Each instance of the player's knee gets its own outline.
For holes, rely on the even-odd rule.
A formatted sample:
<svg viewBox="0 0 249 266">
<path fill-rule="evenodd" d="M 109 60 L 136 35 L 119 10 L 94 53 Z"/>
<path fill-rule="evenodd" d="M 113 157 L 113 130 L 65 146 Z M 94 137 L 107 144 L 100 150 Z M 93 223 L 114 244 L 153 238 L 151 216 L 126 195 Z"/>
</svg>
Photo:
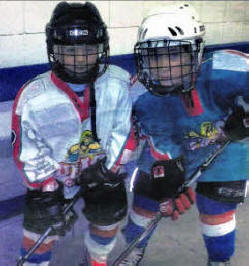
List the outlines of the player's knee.
<svg viewBox="0 0 249 266">
<path fill-rule="evenodd" d="M 211 199 L 203 194 L 197 193 L 197 203 L 198 209 L 200 213 L 200 219 L 201 229 L 203 237 L 207 250 L 210 261 L 226 261 L 230 259 L 234 252 L 235 244 L 235 231 L 236 227 L 235 212 L 237 204 L 235 203 L 229 203 Z"/>
<path fill-rule="evenodd" d="M 128 222 L 126 226 L 122 231 L 124 235 L 126 242 L 129 243 L 135 239 L 135 238 L 143 233 L 145 229 L 154 217 L 156 213 L 159 209 L 159 203 L 153 200 L 148 198 L 141 195 L 135 194 L 134 197 L 132 209 L 130 210 Z M 150 233 L 144 240 L 140 242 L 139 246 L 141 247 L 145 247 L 150 237 L 153 232 Z"/>
<path fill-rule="evenodd" d="M 119 227 L 119 223 L 116 223 L 111 225 L 105 226 L 103 226 L 92 224 L 89 225 L 89 231 L 91 239 L 92 239 L 96 242 L 103 245 L 107 245 L 111 243 L 114 239 L 115 238 Z"/>
<path fill-rule="evenodd" d="M 234 252 L 235 240 L 235 231 L 236 227 L 235 216 L 235 212 L 236 211 L 232 210 L 221 214 L 212 215 L 204 214 L 200 214 L 201 229 L 205 243 L 208 253 L 209 259 L 212 261 L 225 261 L 230 259 Z"/>
<path fill-rule="evenodd" d="M 154 217 L 157 211 L 159 211 L 159 203 L 156 201 L 147 197 L 141 195 L 135 194 L 132 208 L 130 212 L 130 219 L 137 225 L 141 227 L 146 227 Z"/>
<path fill-rule="evenodd" d="M 37 249 L 34 252 L 28 259 L 27 262 L 29 266 L 29 263 L 37 263 L 37 265 L 43 263 L 47 263 L 51 260 L 52 252 L 52 248 L 54 243 L 57 238 L 58 237 L 52 236 L 48 236 L 43 243 L 41 243 Z M 23 240 L 21 250 L 20 249 L 21 256 L 25 256 L 31 248 L 35 245 L 37 240 L 39 239 L 41 235 L 27 230 L 23 228 Z"/>
</svg>

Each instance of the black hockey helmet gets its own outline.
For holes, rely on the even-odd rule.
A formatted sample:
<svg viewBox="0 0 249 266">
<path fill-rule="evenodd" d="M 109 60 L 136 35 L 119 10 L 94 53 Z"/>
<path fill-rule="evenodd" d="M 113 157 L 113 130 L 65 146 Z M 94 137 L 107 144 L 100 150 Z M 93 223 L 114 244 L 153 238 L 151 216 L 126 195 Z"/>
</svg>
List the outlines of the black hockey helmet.
<svg viewBox="0 0 249 266">
<path fill-rule="evenodd" d="M 46 26 L 46 36 L 48 59 L 52 69 L 59 78 L 66 82 L 76 83 L 76 84 L 93 82 L 96 78 L 104 73 L 108 65 L 109 53 L 109 38 L 106 26 L 102 19 L 98 10 L 92 3 L 88 2 L 83 4 L 79 3 L 74 3 L 60 2 L 55 8 L 49 22 Z M 77 62 L 78 58 L 76 57 L 84 57 L 84 63 L 79 66 Z M 70 65 L 65 59 L 64 61 L 65 56 L 70 56 Z M 84 53 L 80 52 L 82 48 L 84 46 Z M 93 57 L 95 58 L 94 62 L 90 62 Z M 89 49 L 92 45 L 94 49 Z"/>
</svg>

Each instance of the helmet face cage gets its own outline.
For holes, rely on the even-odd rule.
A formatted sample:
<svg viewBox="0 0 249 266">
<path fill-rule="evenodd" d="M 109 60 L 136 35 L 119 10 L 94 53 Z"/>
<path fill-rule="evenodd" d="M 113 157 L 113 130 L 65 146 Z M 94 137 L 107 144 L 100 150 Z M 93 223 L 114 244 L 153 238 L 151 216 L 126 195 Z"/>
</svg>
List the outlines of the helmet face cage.
<svg viewBox="0 0 249 266">
<path fill-rule="evenodd" d="M 152 93 L 159 96 L 171 93 L 181 92 L 183 93 L 189 91 L 193 88 L 195 82 L 201 59 L 203 50 L 202 39 L 198 39 L 194 41 L 190 40 L 174 40 L 161 39 L 157 40 L 150 40 L 136 43 L 134 50 L 137 72 L 139 81 Z"/>
<path fill-rule="evenodd" d="M 62 44 L 52 44 L 48 57 L 53 71 L 63 80 L 67 82 L 76 83 L 88 83 L 93 81 L 104 73 L 109 63 L 109 48 L 108 44 L 101 43 L 95 44 L 86 44 L 81 44 L 68 45 Z"/>
</svg>

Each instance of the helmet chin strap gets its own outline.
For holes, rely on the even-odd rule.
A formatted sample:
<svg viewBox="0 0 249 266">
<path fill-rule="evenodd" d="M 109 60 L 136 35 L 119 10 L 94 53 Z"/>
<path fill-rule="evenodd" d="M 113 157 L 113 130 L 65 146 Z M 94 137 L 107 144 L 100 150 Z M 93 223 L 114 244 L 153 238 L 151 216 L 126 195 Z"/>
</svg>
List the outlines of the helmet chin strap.
<svg viewBox="0 0 249 266">
<path fill-rule="evenodd" d="M 193 108 L 195 107 L 194 102 L 192 95 L 192 91 L 194 88 L 193 86 L 190 90 L 183 92 L 181 92 L 181 96 L 184 102 L 186 107 L 189 108 Z"/>
<path fill-rule="evenodd" d="M 164 88 L 159 85 L 157 85 L 151 86 L 151 85 L 147 87 L 150 92 L 151 93 L 156 96 L 162 97 L 167 95 L 168 96 L 176 96 L 183 95 L 187 94 L 192 91 L 194 87 L 192 86 L 187 89 L 182 85 L 180 85 L 176 87 L 174 86 L 170 87 L 168 91 L 163 92 L 163 89 L 161 93 L 160 91 L 160 87 L 162 88 Z M 157 87 L 158 89 L 155 88 Z M 171 89 L 172 87 L 172 91 Z"/>
<path fill-rule="evenodd" d="M 181 77 L 181 83 L 178 85 L 166 86 L 161 84 L 160 80 L 155 80 L 151 81 L 147 76 L 147 80 L 145 85 L 146 87 L 153 95 L 158 96 L 175 95 L 179 95 L 184 94 L 191 91 L 194 87 L 194 82 L 192 82 L 193 77 L 188 75 L 189 76 L 185 76 Z M 173 80 L 171 80 L 172 82 L 173 85 Z"/>
</svg>

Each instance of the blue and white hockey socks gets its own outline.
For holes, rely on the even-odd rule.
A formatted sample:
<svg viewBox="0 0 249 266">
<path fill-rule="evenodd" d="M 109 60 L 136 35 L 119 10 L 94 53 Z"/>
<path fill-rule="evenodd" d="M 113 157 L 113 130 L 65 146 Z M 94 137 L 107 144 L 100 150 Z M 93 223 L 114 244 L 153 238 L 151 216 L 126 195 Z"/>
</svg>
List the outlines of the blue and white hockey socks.
<svg viewBox="0 0 249 266">
<path fill-rule="evenodd" d="M 120 223 L 116 223 L 116 224 L 105 226 L 96 225 L 92 224 L 89 224 L 89 229 L 86 233 L 84 241 L 91 258 L 92 261 L 95 261 L 94 263 L 92 262 L 93 266 L 94 264 L 96 262 L 100 263 L 97 265 L 105 265 L 105 263 L 109 254 L 112 250 L 115 245 L 116 241 L 116 235 L 118 230 L 119 224 Z"/>
<path fill-rule="evenodd" d="M 208 254 L 209 260 L 216 262 L 222 262 L 227 261 L 231 258 L 234 253 L 235 249 L 235 243 L 236 227 L 235 212 L 237 204 L 233 203 L 224 203 L 217 201 L 212 200 L 202 195 L 197 193 L 197 204 L 200 215 L 200 221 L 203 237 Z"/>
<path fill-rule="evenodd" d="M 148 224 L 149 224 L 155 215 L 156 212 L 159 211 L 159 204 L 158 202 L 142 196 L 137 194 L 134 194 L 133 206 L 131 211 L 130 212 L 127 225 L 126 226 L 123 230 L 124 235 L 127 243 L 131 242 L 138 236 L 142 233 L 143 233 Z M 151 234 L 138 244 L 137 248 L 145 248 L 153 232 L 151 232 Z"/>
<path fill-rule="evenodd" d="M 48 236 L 44 241 L 35 251 L 27 260 L 24 264 L 24 266 L 38 266 L 36 265 L 44 266 L 48 266 L 52 256 L 52 252 L 51 252 L 54 242 L 57 238 L 56 236 Z M 21 256 L 25 256 L 30 248 L 31 248 L 40 237 L 40 235 L 29 231 L 25 229 L 23 229 L 24 234 L 22 246 L 21 251 Z"/>
</svg>

